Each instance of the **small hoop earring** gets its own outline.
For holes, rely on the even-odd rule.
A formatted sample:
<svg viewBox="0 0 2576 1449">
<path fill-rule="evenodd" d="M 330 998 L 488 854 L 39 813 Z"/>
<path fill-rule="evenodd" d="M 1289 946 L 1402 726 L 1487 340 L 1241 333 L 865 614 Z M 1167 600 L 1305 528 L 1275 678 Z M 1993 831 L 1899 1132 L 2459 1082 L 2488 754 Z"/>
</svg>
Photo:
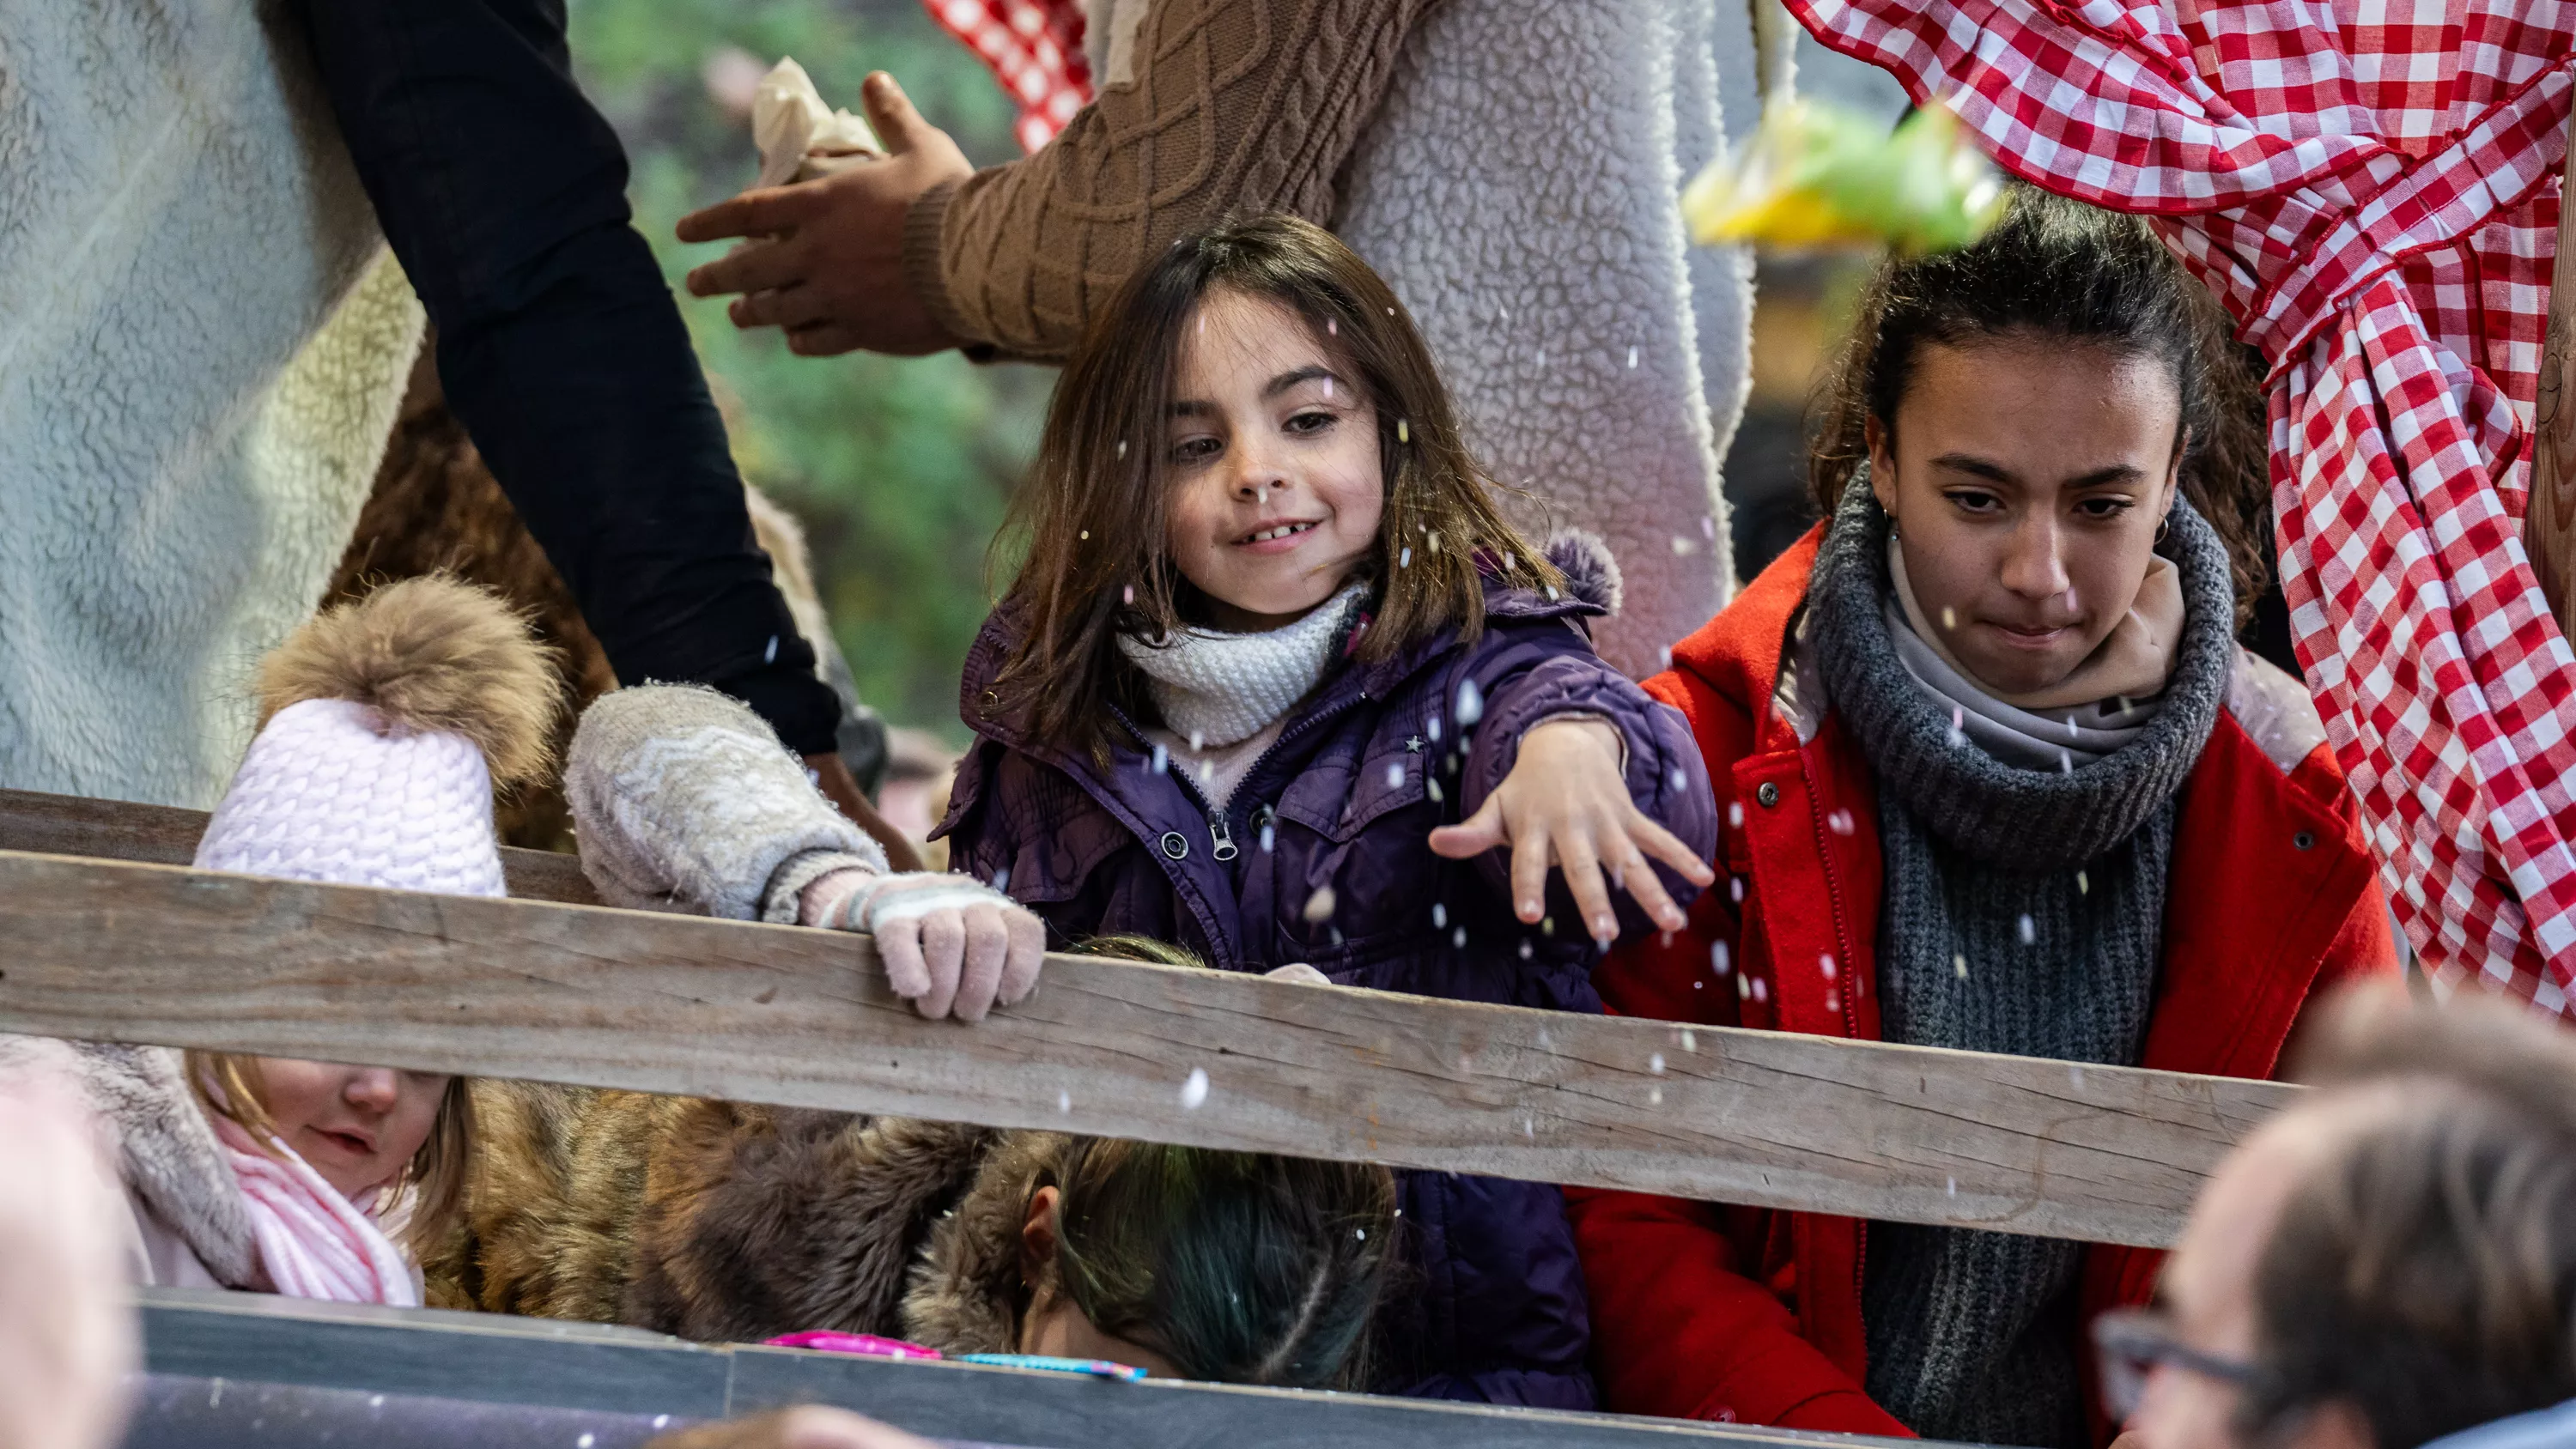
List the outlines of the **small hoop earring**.
<svg viewBox="0 0 2576 1449">
<path fill-rule="evenodd" d="M 2154 541 L 2159 543 L 2165 541 L 2170 531 L 2170 516 L 2169 514 L 2160 520 Z"/>
</svg>

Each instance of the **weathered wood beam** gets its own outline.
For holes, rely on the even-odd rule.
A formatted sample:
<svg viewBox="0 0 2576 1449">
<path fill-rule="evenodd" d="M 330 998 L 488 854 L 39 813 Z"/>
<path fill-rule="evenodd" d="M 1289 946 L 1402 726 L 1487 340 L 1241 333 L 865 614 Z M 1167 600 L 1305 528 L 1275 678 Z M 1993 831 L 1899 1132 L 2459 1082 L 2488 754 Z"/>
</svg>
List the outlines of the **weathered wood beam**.
<svg viewBox="0 0 2576 1449">
<path fill-rule="evenodd" d="M 632 1449 L 650 1433 L 655 1415 L 680 1423 L 744 1415 L 806 1402 L 843 1406 L 945 1443 L 1059 1449 L 1192 1449 L 1247 1444 L 1269 1449 L 1657 1449 L 1896 1449 L 1899 1441 L 1710 1423 L 1158 1379 L 1128 1383 L 950 1362 L 908 1362 L 742 1345 L 702 1345 L 604 1325 L 186 1290 L 144 1289 L 140 1295 L 147 1382 L 126 1449 L 450 1449 L 469 1442 L 477 1449 Z M 530 1406 L 536 1413 L 495 1412 L 500 1405 Z"/>
<path fill-rule="evenodd" d="M 2524 536 L 2526 553 L 2563 633 L 2576 640 L 2576 115 L 2571 113 L 2544 346 L 2537 383 L 2533 454 Z"/>
<path fill-rule="evenodd" d="M 865 936 L 537 902 L 450 897 L 0 852 L 0 1031 L 187 1046 L 1036 1128 L 1653 1192 L 1719 1201 L 2145 1245 L 2170 1244 L 2201 1179 L 2231 1145 L 2296 1089 L 2254 1082 L 1499 1007 L 1056 956 L 1034 998 L 977 1026 L 924 1021 L 886 989 Z"/>
<path fill-rule="evenodd" d="M 206 811 L 0 788 L 0 849 L 187 866 L 210 818 Z M 599 899 L 573 855 L 504 847 L 501 852 L 507 888 L 515 898 L 595 905 Z"/>
</svg>

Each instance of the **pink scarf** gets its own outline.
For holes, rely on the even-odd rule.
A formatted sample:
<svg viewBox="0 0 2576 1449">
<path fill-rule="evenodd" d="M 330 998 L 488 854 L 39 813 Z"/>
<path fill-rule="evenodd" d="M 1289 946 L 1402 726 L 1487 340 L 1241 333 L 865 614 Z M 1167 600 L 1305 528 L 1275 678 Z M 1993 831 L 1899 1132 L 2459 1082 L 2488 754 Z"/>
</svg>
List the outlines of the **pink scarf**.
<svg viewBox="0 0 2576 1449">
<path fill-rule="evenodd" d="M 381 1303 L 401 1307 L 420 1307 L 420 1292 L 403 1254 L 378 1226 L 373 1212 L 359 1209 L 282 1142 L 271 1142 L 274 1153 L 263 1151 L 243 1126 L 220 1113 L 209 1113 L 241 1188 L 264 1263 L 276 1292 L 286 1296 L 333 1301 Z"/>
</svg>

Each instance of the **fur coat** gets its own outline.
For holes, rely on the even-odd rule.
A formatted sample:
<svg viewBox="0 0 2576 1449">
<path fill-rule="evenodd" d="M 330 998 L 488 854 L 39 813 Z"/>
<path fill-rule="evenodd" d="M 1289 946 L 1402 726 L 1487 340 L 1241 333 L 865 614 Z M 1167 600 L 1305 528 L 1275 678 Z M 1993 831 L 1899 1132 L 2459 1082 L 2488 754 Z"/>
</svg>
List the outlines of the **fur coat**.
<svg viewBox="0 0 2576 1449">
<path fill-rule="evenodd" d="M 1050 1134 L 536 1084 L 478 1081 L 474 1087 L 477 1151 L 465 1222 L 424 1266 L 433 1305 L 634 1325 L 703 1341 L 755 1342 L 790 1332 L 825 1329 L 902 1338 L 953 1353 L 1013 1351 L 1026 1298 L 1019 1251 L 1028 1197 L 1049 1179 L 1066 1137 Z"/>
<path fill-rule="evenodd" d="M 9 319 L 0 368 L 0 592 L 0 785 L 198 807 L 212 804 L 250 737 L 249 671 L 257 658 L 310 615 L 364 501 L 421 335 L 423 312 L 380 237 L 297 28 L 278 0 L 0 0 L 0 136 L 12 138 L 0 176 L 0 316 Z"/>
<path fill-rule="evenodd" d="M 84 1106 L 108 1144 L 133 1218 L 134 1233 L 129 1246 L 135 1280 L 147 1284 L 265 1289 L 267 1284 L 248 1212 L 233 1170 L 206 1116 L 184 1082 L 181 1052 L 168 1048 L 0 1035 L 0 1090 L 40 1080 Z"/>
</svg>

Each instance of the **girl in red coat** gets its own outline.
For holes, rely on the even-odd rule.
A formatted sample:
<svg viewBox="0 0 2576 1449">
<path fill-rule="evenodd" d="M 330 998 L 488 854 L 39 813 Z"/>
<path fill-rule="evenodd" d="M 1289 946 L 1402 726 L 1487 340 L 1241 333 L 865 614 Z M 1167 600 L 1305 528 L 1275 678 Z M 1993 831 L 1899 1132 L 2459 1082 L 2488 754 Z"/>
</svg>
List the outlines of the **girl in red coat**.
<svg viewBox="0 0 2576 1449">
<path fill-rule="evenodd" d="M 1689 717 L 1721 803 L 1720 882 L 1692 910 L 1690 930 L 1622 948 L 1595 975 L 1610 1008 L 1630 1015 L 2205 1073 L 2268 1077 L 2304 1005 L 2333 980 L 2395 966 L 2372 865 L 2314 710 L 2299 683 L 2235 644 L 2241 608 L 2260 576 L 2261 454 L 2243 378 L 2207 303 L 2141 223 L 2025 190 L 1997 232 L 1964 253 L 1888 264 L 1872 282 L 1829 394 L 1812 478 L 1824 521 L 1682 647 L 1647 688 Z M 2147 1298 L 2160 1254 L 2064 1241 L 1590 1192 L 1571 1194 L 1607 1401 L 1619 1411 L 2018 1445 L 2088 1445 L 2110 1431 L 2092 1411 L 2082 1326 L 2098 1310 Z"/>
</svg>

